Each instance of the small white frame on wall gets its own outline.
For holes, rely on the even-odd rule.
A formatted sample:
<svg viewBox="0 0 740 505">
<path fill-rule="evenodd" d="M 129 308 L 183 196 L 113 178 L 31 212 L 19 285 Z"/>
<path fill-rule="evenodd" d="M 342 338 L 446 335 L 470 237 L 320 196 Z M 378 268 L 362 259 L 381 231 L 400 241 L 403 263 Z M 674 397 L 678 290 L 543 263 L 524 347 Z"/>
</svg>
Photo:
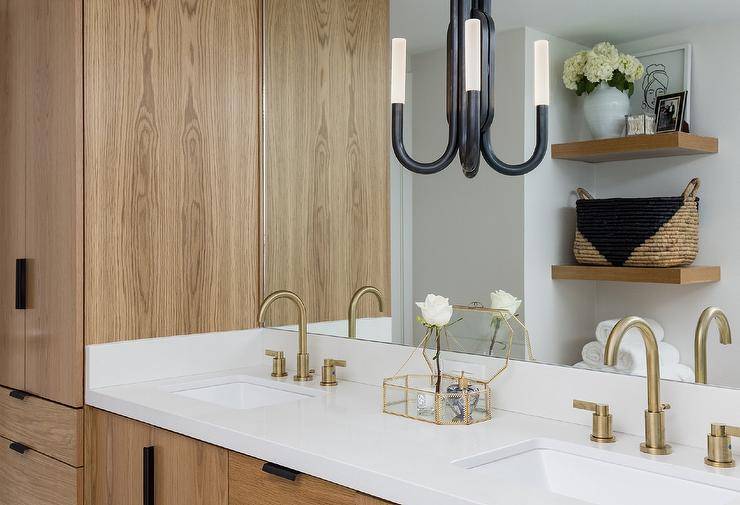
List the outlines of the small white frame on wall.
<svg viewBox="0 0 740 505">
<path fill-rule="evenodd" d="M 643 78 L 635 82 L 635 92 L 631 98 L 630 110 L 632 114 L 647 113 L 653 113 L 657 96 L 684 91 L 688 91 L 684 120 L 690 124 L 691 82 L 692 44 L 685 44 L 646 51 L 634 54 L 645 66 L 646 72 Z"/>
</svg>

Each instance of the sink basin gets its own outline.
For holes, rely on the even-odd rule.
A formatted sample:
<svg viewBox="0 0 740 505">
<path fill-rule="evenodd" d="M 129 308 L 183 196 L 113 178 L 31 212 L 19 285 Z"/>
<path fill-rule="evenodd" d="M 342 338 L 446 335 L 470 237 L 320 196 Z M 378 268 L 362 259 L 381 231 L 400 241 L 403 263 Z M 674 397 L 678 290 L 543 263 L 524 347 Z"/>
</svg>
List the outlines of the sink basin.
<svg viewBox="0 0 740 505">
<path fill-rule="evenodd" d="M 324 395 L 321 391 L 286 383 L 243 375 L 204 380 L 167 389 L 173 394 L 198 400 L 237 410 L 244 410 L 309 399 Z"/>
<path fill-rule="evenodd" d="M 721 487 L 725 479 L 720 475 L 683 468 L 645 458 L 629 456 L 609 451 L 547 439 L 533 439 L 501 449 L 454 461 L 453 464 L 477 473 L 487 482 L 494 486 L 496 481 L 512 483 L 519 481 L 526 487 L 574 499 L 574 503 L 600 505 L 652 505 L 659 503 L 674 505 L 694 505 L 698 503 L 717 505 L 731 505 L 740 504 L 740 491 L 731 489 L 736 485 L 727 483 L 727 488 Z"/>
</svg>

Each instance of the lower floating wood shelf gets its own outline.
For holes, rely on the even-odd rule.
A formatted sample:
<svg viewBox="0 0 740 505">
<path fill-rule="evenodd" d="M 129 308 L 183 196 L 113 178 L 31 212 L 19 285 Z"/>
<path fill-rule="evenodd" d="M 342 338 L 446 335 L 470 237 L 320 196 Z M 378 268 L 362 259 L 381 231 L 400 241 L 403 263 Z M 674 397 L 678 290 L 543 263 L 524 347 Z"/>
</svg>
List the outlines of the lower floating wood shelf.
<svg viewBox="0 0 740 505">
<path fill-rule="evenodd" d="M 676 284 L 680 285 L 718 282 L 721 278 L 721 268 L 717 266 L 698 266 L 663 268 L 592 266 L 585 265 L 552 265 L 552 278 L 556 280 L 576 280 L 607 281 L 647 283 Z"/>
</svg>

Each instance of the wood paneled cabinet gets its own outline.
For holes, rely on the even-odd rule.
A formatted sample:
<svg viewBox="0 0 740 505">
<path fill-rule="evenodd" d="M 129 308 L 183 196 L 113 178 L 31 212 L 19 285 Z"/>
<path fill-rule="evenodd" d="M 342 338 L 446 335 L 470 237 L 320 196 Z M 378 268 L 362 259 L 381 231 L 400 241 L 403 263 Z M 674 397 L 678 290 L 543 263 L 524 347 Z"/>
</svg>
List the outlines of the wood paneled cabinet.
<svg viewBox="0 0 740 505">
<path fill-rule="evenodd" d="M 136 421 L 94 408 L 85 408 L 85 505 L 141 505 L 146 492 L 148 478 L 153 486 L 155 505 L 283 505 L 290 504 L 313 505 L 375 505 L 390 503 L 308 475 L 300 475 L 290 470 Z"/>
<path fill-rule="evenodd" d="M 228 452 L 224 449 L 96 409 L 86 408 L 85 423 L 85 505 L 192 505 L 228 505 Z"/>
<path fill-rule="evenodd" d="M 82 249 L 82 0 L 5 0 L 0 3 L 0 124 L 0 288 L 0 384 L 28 392 L 78 408 L 83 404 Z"/>
</svg>

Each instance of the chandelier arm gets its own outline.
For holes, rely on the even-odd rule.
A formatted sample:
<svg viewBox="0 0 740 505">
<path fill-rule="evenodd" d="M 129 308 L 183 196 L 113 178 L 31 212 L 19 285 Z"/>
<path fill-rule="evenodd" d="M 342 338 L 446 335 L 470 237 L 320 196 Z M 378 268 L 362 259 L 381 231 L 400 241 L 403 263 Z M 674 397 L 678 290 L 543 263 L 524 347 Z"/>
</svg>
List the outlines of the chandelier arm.
<svg viewBox="0 0 740 505">
<path fill-rule="evenodd" d="M 539 165 L 546 155 L 548 148 L 548 105 L 537 105 L 536 133 L 537 139 L 534 151 L 530 159 L 519 165 L 513 165 L 505 163 L 498 158 L 493 151 L 491 143 L 491 137 L 488 130 L 482 132 L 481 145 L 481 152 L 486 162 L 495 170 L 503 175 L 512 176 L 517 176 L 524 175 L 530 172 Z"/>
<path fill-rule="evenodd" d="M 458 150 L 457 129 L 457 114 L 453 112 L 450 120 L 448 145 L 444 154 L 436 160 L 428 163 L 418 162 L 408 154 L 403 141 L 403 104 L 396 103 L 392 105 L 392 144 L 394 152 L 398 160 L 404 167 L 413 172 L 420 174 L 433 174 L 441 171 L 451 164 Z"/>
</svg>

